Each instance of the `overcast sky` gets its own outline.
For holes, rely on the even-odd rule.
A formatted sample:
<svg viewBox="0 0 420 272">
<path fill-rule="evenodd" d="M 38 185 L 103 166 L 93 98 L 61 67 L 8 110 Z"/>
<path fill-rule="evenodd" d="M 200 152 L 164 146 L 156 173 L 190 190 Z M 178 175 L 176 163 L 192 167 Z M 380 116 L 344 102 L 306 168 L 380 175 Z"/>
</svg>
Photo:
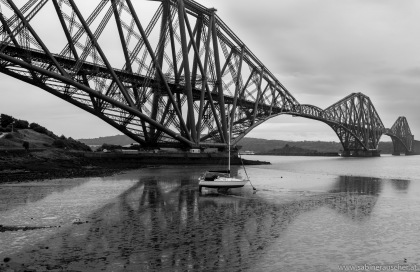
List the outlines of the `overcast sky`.
<svg viewBox="0 0 420 272">
<path fill-rule="evenodd" d="M 385 126 L 390 128 L 399 116 L 406 116 L 415 138 L 420 139 L 420 55 L 418 51 L 420 47 L 419 27 L 420 23 L 420 0 L 283 0 L 279 1 L 265 0 L 254 1 L 248 0 L 235 1 L 213 0 L 197 1 L 208 7 L 215 7 L 219 16 L 283 84 L 301 104 L 312 104 L 324 109 L 352 92 L 361 92 L 370 97 Z M 41 90 L 0 73 L 0 112 L 9 114 L 15 117 L 44 125 L 59 135 L 63 134 L 75 138 L 89 138 L 122 134 L 95 117 Z M 339 141 L 332 129 L 320 122 L 306 119 L 280 116 L 261 125 L 247 136 L 270 139 L 299 140 L 318 140 Z M 389 137 L 383 135 L 382 141 L 390 141 Z"/>
</svg>

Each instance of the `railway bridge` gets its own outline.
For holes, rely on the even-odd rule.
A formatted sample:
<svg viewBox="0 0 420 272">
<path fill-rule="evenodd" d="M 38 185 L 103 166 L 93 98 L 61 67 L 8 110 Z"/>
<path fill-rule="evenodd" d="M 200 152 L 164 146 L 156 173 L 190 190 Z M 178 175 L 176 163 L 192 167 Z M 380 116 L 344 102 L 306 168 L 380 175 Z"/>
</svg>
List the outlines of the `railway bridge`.
<svg viewBox="0 0 420 272">
<path fill-rule="evenodd" d="M 230 137 L 232 145 L 236 145 L 252 129 L 271 118 L 284 114 L 313 119 L 326 123 L 334 130 L 343 146 L 343 156 L 379 156 L 378 143 L 383 134 L 391 136 L 394 146 L 394 154 L 413 154 L 413 138 L 406 117 L 399 117 L 393 126 L 389 129 L 384 126 L 369 97 L 361 93 L 353 93 L 325 109 L 321 109 L 314 105 L 300 104 L 286 88 L 217 15 L 215 8 L 207 8 L 192 0 L 161 0 L 153 16 L 140 15 L 146 1 L 116 0 L 103 0 L 91 1 L 87 4 L 73 0 L 0 0 L 0 72 L 40 88 L 96 116 L 130 137 L 145 148 L 167 147 L 192 148 L 226 148 Z M 45 24 L 56 24 L 60 30 L 52 35 Z M 93 10 L 87 9 L 95 3 Z"/>
</svg>

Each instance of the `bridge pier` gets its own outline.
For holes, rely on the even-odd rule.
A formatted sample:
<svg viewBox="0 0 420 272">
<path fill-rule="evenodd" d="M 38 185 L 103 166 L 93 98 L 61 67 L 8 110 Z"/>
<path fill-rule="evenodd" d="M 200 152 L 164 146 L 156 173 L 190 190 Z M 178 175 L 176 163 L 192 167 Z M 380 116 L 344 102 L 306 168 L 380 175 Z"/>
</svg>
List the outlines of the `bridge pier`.
<svg viewBox="0 0 420 272">
<path fill-rule="evenodd" d="M 403 154 L 407 156 L 412 155 L 416 155 L 416 152 L 412 151 L 396 150 L 394 150 L 392 154 L 394 156 L 401 156 L 399 155 Z"/>
<path fill-rule="evenodd" d="M 415 155 L 419 155 L 415 153 L 417 152 L 405 152 L 403 151 L 399 152 L 395 152 L 395 151 L 391 154 L 394 156 L 400 156 L 402 152 L 403 153 L 404 153 L 405 156 Z"/>
<path fill-rule="evenodd" d="M 344 157 L 379 157 L 380 155 L 380 150 L 343 150 L 341 156 Z"/>
</svg>

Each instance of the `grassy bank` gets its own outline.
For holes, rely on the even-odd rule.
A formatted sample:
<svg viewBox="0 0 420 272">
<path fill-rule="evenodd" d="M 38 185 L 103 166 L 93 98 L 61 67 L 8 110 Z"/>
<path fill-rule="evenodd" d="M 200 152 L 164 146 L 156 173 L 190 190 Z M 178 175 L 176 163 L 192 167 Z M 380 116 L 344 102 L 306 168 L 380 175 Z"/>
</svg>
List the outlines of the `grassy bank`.
<svg viewBox="0 0 420 272">
<path fill-rule="evenodd" d="M 123 170 L 145 167 L 152 165 L 195 164 L 227 165 L 227 159 L 226 154 L 214 153 L 207 153 L 195 154 L 186 152 L 174 153 L 146 153 L 127 154 L 115 152 L 106 153 L 102 152 L 92 152 L 88 146 L 73 139 L 62 136 L 58 137 L 52 133 L 46 133 L 36 131 L 32 129 L 21 129 L 11 132 L 2 132 L 0 136 L 0 182 L 16 182 L 47 179 L 85 177 L 110 175 Z M 244 160 L 243 164 L 265 164 L 264 162 Z M 238 158 L 232 158 L 232 164 L 242 164 L 242 161 Z"/>
</svg>

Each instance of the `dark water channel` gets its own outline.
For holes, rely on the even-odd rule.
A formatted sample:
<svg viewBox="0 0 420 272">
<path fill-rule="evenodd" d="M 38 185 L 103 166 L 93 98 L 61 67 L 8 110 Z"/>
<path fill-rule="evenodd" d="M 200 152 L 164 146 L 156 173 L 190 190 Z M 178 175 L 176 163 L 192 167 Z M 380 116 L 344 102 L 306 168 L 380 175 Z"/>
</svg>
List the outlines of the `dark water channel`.
<svg viewBox="0 0 420 272">
<path fill-rule="evenodd" d="M 23 184 L 7 184 L 0 186 L 0 224 L 4 226 L 1 232 L 0 271 L 8 269 L 32 269 L 36 271 L 302 271 L 336 271 L 340 264 L 389 263 L 398 263 L 408 258 L 411 263 L 420 262 L 418 243 L 419 217 L 417 213 L 420 203 L 417 197 L 400 197 L 409 192 L 413 182 L 407 180 L 390 180 L 344 176 L 305 176 L 318 181 L 305 188 L 295 189 L 287 184 L 293 180 L 306 179 L 301 176 L 290 173 L 280 177 L 277 187 L 271 182 L 258 181 L 253 185 L 259 188 L 255 194 L 249 184 L 241 189 L 233 189 L 226 196 L 210 189 L 199 195 L 197 179 L 203 168 L 173 167 L 133 171 L 115 177 L 79 179 Z M 250 169 L 250 173 L 255 175 L 262 169 Z M 23 227 L 36 227 L 29 230 Z M 265 172 L 272 177 L 273 173 Z"/>
</svg>

